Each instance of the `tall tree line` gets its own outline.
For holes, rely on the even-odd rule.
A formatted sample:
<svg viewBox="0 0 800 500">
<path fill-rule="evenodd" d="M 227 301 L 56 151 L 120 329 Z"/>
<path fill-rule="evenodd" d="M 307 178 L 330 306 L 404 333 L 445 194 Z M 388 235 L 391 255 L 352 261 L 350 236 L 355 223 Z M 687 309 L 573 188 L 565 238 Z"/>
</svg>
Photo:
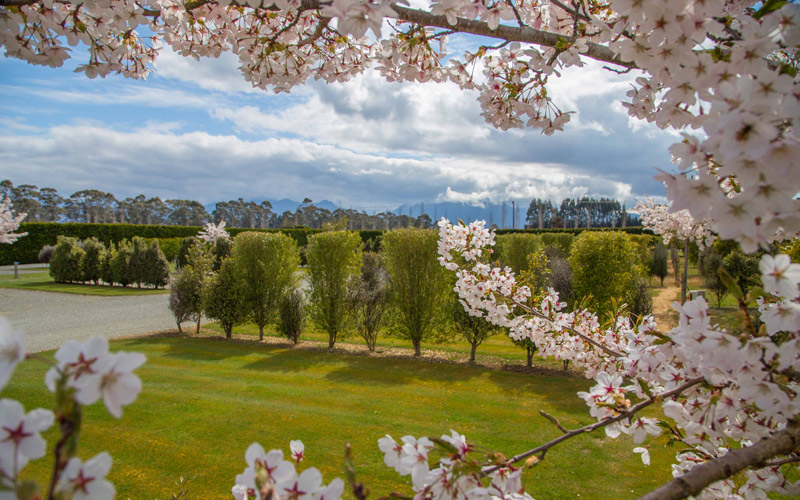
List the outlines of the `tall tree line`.
<svg viewBox="0 0 800 500">
<path fill-rule="evenodd" d="M 434 223 L 426 213 L 416 217 L 401 215 L 388 211 L 370 215 L 363 211 L 348 209 L 330 210 L 315 206 L 309 198 L 304 199 L 295 211 L 287 211 L 277 214 L 269 201 L 258 203 L 241 199 L 217 202 L 211 215 L 199 201 L 182 199 L 163 200 L 158 197 L 147 198 L 144 194 L 117 200 L 114 194 L 92 189 L 78 191 L 67 197 L 62 197 L 54 188 L 42 188 L 28 184 L 16 186 L 9 180 L 2 180 L 0 184 L 0 196 L 6 196 L 11 199 L 16 211 L 28 213 L 26 222 L 126 223 L 135 224 L 178 225 L 200 226 L 208 222 L 225 221 L 228 227 L 257 228 L 282 228 L 300 226 L 316 228 L 346 220 L 346 228 L 353 230 L 386 230 L 411 227 L 432 228 Z"/>
<path fill-rule="evenodd" d="M 627 213 L 625 205 L 616 200 L 602 197 L 598 199 L 590 197 L 583 197 L 578 199 L 567 198 L 561 201 L 560 205 L 556 205 L 550 200 L 535 198 L 531 201 L 527 212 L 526 223 L 528 228 L 561 228 L 624 227 L 638 224 L 638 215 Z"/>
</svg>

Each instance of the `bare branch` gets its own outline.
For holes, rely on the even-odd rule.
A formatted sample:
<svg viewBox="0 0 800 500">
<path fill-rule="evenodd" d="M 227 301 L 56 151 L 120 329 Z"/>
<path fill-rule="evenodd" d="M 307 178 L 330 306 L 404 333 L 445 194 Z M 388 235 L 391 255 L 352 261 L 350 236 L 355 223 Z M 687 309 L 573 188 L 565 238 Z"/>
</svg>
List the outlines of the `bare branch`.
<svg viewBox="0 0 800 500">
<path fill-rule="evenodd" d="M 643 409 L 651 405 L 656 401 L 666 399 L 679 394 L 694 386 L 704 382 L 705 378 L 700 377 L 690 380 L 678 387 L 662 394 L 653 396 L 633 406 L 628 410 L 614 417 L 607 418 L 586 426 L 566 432 L 562 436 L 542 445 L 515 456 L 506 462 L 510 464 L 516 463 L 534 455 L 541 453 L 540 459 L 544 457 L 548 450 L 562 442 L 581 434 L 588 433 L 611 424 L 631 417 Z M 483 469 L 483 474 L 488 474 L 501 468 L 503 466 L 497 465 Z M 655 500 L 655 497 L 649 500 Z"/>
<path fill-rule="evenodd" d="M 767 465 L 769 459 L 791 453 L 800 445 L 800 422 L 796 420 L 790 422 L 784 430 L 779 431 L 751 446 L 731 451 L 722 456 L 694 467 L 686 474 L 673 480 L 661 487 L 639 498 L 639 500 L 676 500 L 695 495 L 714 482 L 726 479 L 747 468 Z"/>
<path fill-rule="evenodd" d="M 603 66 L 603 69 L 605 69 L 621 75 L 621 74 L 625 74 L 630 72 L 630 71 L 635 68 L 630 67 L 623 70 L 619 70 L 611 67 L 609 66 Z"/>
<path fill-rule="evenodd" d="M 332 18 L 326 17 L 321 17 L 315 29 L 314 33 L 307 37 L 298 41 L 298 48 L 314 42 L 321 37 L 325 30 L 328 26 Z"/>
<path fill-rule="evenodd" d="M 545 418 L 556 426 L 561 432 L 565 434 L 569 432 L 569 431 L 565 429 L 555 417 L 549 414 L 543 410 L 540 410 L 540 414 Z"/>
</svg>

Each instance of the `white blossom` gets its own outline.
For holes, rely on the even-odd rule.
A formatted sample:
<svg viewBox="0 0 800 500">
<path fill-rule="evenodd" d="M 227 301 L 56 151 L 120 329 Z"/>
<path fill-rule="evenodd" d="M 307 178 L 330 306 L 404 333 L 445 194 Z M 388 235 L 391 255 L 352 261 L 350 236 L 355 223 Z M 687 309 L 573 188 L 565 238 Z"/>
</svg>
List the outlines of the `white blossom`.
<svg viewBox="0 0 800 500">
<path fill-rule="evenodd" d="M 10 324 L 4 317 L 0 317 L 0 391 L 5 386 L 17 364 L 24 360 L 25 356 L 25 350 L 24 337 L 22 331 L 13 329 Z"/>
<path fill-rule="evenodd" d="M 105 479 L 112 466 L 112 458 L 108 453 L 102 452 L 84 463 L 78 457 L 73 457 L 67 462 L 57 486 L 56 491 L 71 495 L 72 500 L 113 500 L 116 492 L 112 483 Z"/>
<path fill-rule="evenodd" d="M 55 417 L 51 411 L 43 409 L 35 409 L 25 414 L 24 407 L 18 401 L 10 399 L 0 399 L 0 472 L 7 477 L 16 478 L 20 471 L 32 460 L 40 458 L 46 453 L 46 444 L 40 433 L 48 429 L 53 425 Z M 4 483 L 0 478 L 0 486 Z"/>
</svg>

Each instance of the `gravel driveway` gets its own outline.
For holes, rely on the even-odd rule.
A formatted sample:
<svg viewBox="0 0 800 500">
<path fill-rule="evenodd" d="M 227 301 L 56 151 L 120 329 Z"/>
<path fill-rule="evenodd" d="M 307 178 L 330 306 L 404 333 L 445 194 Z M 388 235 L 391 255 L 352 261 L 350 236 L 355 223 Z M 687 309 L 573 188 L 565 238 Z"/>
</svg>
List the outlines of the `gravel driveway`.
<svg viewBox="0 0 800 500">
<path fill-rule="evenodd" d="M 168 306 L 168 294 L 134 296 L 104 297 L 10 289 L 0 288 L 0 316 L 4 316 L 15 328 L 22 329 L 25 334 L 27 352 L 35 352 L 56 348 L 68 339 L 85 340 L 94 335 L 101 335 L 107 338 L 177 328 Z"/>
</svg>

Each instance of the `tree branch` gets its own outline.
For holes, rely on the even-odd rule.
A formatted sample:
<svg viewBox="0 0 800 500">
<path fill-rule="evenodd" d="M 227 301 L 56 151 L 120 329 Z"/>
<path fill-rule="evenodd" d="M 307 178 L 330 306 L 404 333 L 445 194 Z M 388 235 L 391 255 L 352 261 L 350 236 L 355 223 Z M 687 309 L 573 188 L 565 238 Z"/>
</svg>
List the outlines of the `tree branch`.
<svg viewBox="0 0 800 500">
<path fill-rule="evenodd" d="M 639 498 L 639 500 L 677 500 L 698 494 L 704 488 L 717 481 L 726 479 L 747 468 L 766 465 L 768 460 L 774 457 L 788 454 L 795 450 L 800 444 L 800 423 L 796 420 L 790 422 L 785 429 L 763 439 L 750 447 L 734 450 L 722 456 L 694 467 L 686 474 L 673 480 L 661 487 Z"/>
<path fill-rule="evenodd" d="M 690 380 L 678 387 L 659 395 L 655 395 L 635 405 L 628 410 L 614 417 L 607 418 L 586 426 L 566 432 L 561 436 L 549 442 L 515 456 L 506 462 L 510 465 L 542 452 L 542 458 L 549 449 L 564 441 L 581 434 L 588 433 L 611 424 L 631 417 L 640 411 L 658 400 L 662 400 L 679 394 L 690 388 L 699 384 L 706 380 L 702 377 L 698 377 Z M 497 465 L 483 469 L 483 474 L 488 474 L 501 468 L 503 466 Z M 654 497 L 648 500 L 654 500 L 661 497 Z"/>
<path fill-rule="evenodd" d="M 572 44 L 576 41 L 575 37 L 552 33 L 523 26 L 516 26 L 500 25 L 494 30 L 490 29 L 486 22 L 469 19 L 457 18 L 456 25 L 451 25 L 443 15 L 434 15 L 429 12 L 393 4 L 392 8 L 397 14 L 396 19 L 425 26 L 437 27 L 514 42 L 528 43 L 541 46 L 554 48 L 560 43 Z M 589 42 L 587 51 L 584 55 L 590 58 L 626 68 L 636 68 L 635 63 L 621 60 L 609 47 Z M 331 2 L 325 0 L 302 0 L 300 10 L 316 10 Z M 41 0 L 0 0 L 0 7 L 17 7 L 36 4 Z M 209 0 L 190 0 L 184 4 L 185 9 L 189 11 L 213 2 Z M 263 3 L 261 8 L 268 10 L 279 10 L 276 5 Z M 233 0 L 230 5 L 247 6 L 242 2 Z M 155 11 L 152 16 L 159 15 Z"/>
<path fill-rule="evenodd" d="M 412 9 L 395 4 L 391 7 L 398 13 L 397 19 L 427 26 L 434 26 L 446 29 L 452 29 L 464 33 L 468 33 L 515 42 L 529 43 L 547 47 L 555 47 L 559 42 L 571 44 L 575 42 L 575 37 L 567 36 L 534 29 L 529 27 L 517 27 L 500 24 L 495 30 L 491 30 L 485 22 L 461 18 L 457 18 L 456 24 L 452 26 L 444 15 L 434 15 L 429 12 Z M 599 44 L 589 43 L 587 52 L 583 54 L 595 60 L 629 68 L 635 68 L 635 63 L 623 61 L 607 47 Z"/>
</svg>

